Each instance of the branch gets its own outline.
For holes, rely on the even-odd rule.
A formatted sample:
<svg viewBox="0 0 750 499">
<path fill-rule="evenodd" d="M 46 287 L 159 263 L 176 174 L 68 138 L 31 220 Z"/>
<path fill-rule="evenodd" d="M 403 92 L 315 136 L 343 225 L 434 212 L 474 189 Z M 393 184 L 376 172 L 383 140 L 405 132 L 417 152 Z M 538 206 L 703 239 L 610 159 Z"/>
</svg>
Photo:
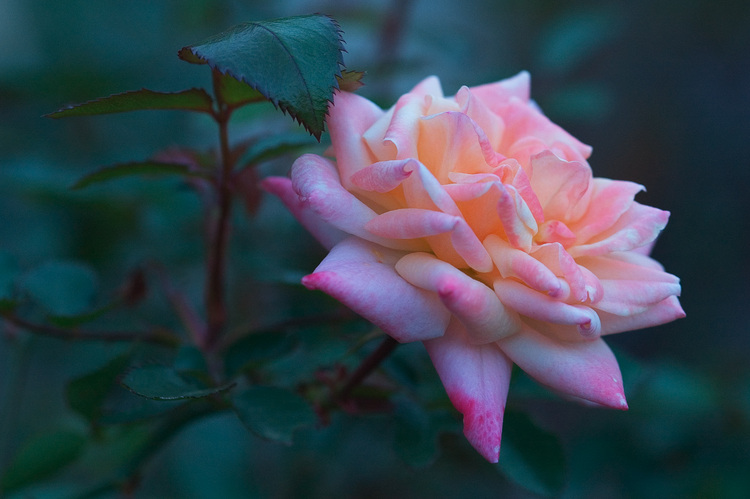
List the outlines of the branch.
<svg viewBox="0 0 750 499">
<path fill-rule="evenodd" d="M 10 312 L 5 312 L 0 315 L 4 320 L 20 328 L 36 334 L 66 340 L 88 340 L 112 342 L 126 341 L 131 342 L 142 342 L 170 346 L 177 346 L 180 342 L 178 336 L 165 329 L 156 329 L 149 331 L 103 331 L 71 329 L 67 329 L 49 325 L 30 322 Z"/>
</svg>

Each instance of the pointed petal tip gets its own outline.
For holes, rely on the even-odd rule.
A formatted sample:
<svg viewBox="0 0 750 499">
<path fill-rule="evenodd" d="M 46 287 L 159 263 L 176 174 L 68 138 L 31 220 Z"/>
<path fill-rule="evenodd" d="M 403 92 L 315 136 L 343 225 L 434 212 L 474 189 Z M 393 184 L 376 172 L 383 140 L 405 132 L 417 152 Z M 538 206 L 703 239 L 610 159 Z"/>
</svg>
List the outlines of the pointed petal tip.
<svg viewBox="0 0 750 499">
<path fill-rule="evenodd" d="M 309 290 L 315 290 L 320 289 L 324 281 L 326 281 L 331 273 L 330 271 L 320 271 L 322 272 L 317 272 L 305 276 L 301 279 L 301 283 Z"/>
<path fill-rule="evenodd" d="M 501 443 L 503 412 L 487 411 L 488 412 L 478 414 L 474 413 L 467 413 L 464 417 L 464 435 L 474 448 L 488 461 L 492 463 L 498 463 Z"/>
</svg>

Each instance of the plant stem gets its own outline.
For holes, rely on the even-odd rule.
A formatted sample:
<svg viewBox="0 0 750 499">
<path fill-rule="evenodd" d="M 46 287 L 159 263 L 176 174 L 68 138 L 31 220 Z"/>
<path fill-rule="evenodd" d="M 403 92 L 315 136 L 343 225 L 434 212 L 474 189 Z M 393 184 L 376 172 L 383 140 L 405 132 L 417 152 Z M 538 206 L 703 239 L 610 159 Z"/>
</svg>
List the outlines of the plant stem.
<svg viewBox="0 0 750 499">
<path fill-rule="evenodd" d="M 388 335 L 383 341 L 378 348 L 369 355 L 360 365 L 347 381 L 337 392 L 333 398 L 337 401 L 346 400 L 350 395 L 353 389 L 358 385 L 392 353 L 399 343 Z"/>
<path fill-rule="evenodd" d="M 163 329 L 156 329 L 149 331 L 138 332 L 130 331 L 96 331 L 92 330 L 84 331 L 77 329 L 67 329 L 49 325 L 30 322 L 11 313 L 3 313 L 0 317 L 18 327 L 33 333 L 64 340 L 93 340 L 115 342 L 119 341 L 142 342 L 171 346 L 179 345 L 179 338 L 170 331 Z"/>
<path fill-rule="evenodd" d="M 207 319 L 207 328 L 204 347 L 208 350 L 212 350 L 221 336 L 225 327 L 227 314 L 225 299 L 226 256 L 232 200 L 230 180 L 233 168 L 233 162 L 229 146 L 228 131 L 228 124 L 231 113 L 231 109 L 224 102 L 218 102 L 218 111 L 215 115 L 219 130 L 221 165 L 217 172 L 217 191 L 216 202 L 218 209 L 214 223 L 209 226 L 212 233 L 208 241 L 207 256 L 207 278 L 205 294 Z M 213 72 L 214 92 L 218 97 L 219 74 L 215 69 Z"/>
</svg>

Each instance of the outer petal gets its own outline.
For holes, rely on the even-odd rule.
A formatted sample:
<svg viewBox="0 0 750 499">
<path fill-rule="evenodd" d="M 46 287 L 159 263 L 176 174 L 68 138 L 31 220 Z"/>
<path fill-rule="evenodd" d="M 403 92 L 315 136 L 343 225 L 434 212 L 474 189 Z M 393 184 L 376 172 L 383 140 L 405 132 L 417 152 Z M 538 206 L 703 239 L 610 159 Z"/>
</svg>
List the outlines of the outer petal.
<svg viewBox="0 0 750 499">
<path fill-rule="evenodd" d="M 616 360 L 610 349 L 602 339 L 585 342 L 564 342 L 556 341 L 528 328 L 519 333 L 500 340 L 498 344 L 508 357 L 522 369 L 542 384 L 546 385 L 557 391 L 598 404 L 618 409 L 627 409 L 620 370 Z"/>
<path fill-rule="evenodd" d="M 626 213 L 622 215 L 612 227 L 585 244 L 569 247 L 568 252 L 575 258 L 586 256 L 599 256 L 614 252 L 629 251 L 651 243 L 666 225 L 669 217 L 669 212 L 664 211 L 634 202 Z"/>
<path fill-rule="evenodd" d="M 284 204 L 291 212 L 294 216 L 325 248 L 330 249 L 337 243 L 346 238 L 348 234 L 323 221 L 323 220 L 303 203 L 293 189 L 291 180 L 285 177 L 268 177 L 261 182 L 261 187 L 267 191 L 279 197 Z"/>
<path fill-rule="evenodd" d="M 572 230 L 576 233 L 578 243 L 585 243 L 611 227 L 630 209 L 634 202 L 634 198 L 637 193 L 645 189 L 642 185 L 631 182 L 596 178 L 593 182 L 593 192 L 589 211 L 576 223 L 571 225 Z"/>
<path fill-rule="evenodd" d="M 346 190 L 342 186 L 335 168 L 331 162 L 319 156 L 306 154 L 296 160 L 292 168 L 292 184 L 302 203 L 315 213 L 322 219 L 337 228 L 351 234 L 381 245 L 397 249 L 423 250 L 425 246 L 417 241 L 397 240 L 378 237 L 367 231 L 364 227 L 366 223 L 377 216 L 375 212 Z"/>
<path fill-rule="evenodd" d="M 552 152 L 547 150 L 531 158 L 532 171 L 531 184 L 542 206 L 547 219 L 560 220 L 565 222 L 577 220 L 585 214 L 590 204 L 590 200 L 593 190 L 593 183 L 591 170 L 587 163 L 566 161 L 555 156 Z"/>
<path fill-rule="evenodd" d="M 464 434 L 473 446 L 489 461 L 494 463 L 498 461 L 500 448 L 503 416 L 509 387 L 512 363 L 495 344 L 471 345 L 466 338 L 462 327 L 458 321 L 452 321 L 444 337 L 424 342 L 427 349 L 452 403 L 464 416 Z"/>
<path fill-rule="evenodd" d="M 441 336 L 448 324 L 450 313 L 435 294 L 412 286 L 396 273 L 394 265 L 405 253 L 392 250 L 355 238 L 348 238 L 335 246 L 313 274 L 304 277 L 302 282 L 306 287 L 323 291 L 340 301 L 356 312 L 380 327 L 395 339 L 401 342 L 419 341 Z"/>
<path fill-rule="evenodd" d="M 667 323 L 677 319 L 684 318 L 686 314 L 683 310 L 676 295 L 670 297 L 650 307 L 642 313 L 626 316 L 620 316 L 603 312 L 599 312 L 602 323 L 602 335 L 612 334 L 655 326 Z"/>
</svg>

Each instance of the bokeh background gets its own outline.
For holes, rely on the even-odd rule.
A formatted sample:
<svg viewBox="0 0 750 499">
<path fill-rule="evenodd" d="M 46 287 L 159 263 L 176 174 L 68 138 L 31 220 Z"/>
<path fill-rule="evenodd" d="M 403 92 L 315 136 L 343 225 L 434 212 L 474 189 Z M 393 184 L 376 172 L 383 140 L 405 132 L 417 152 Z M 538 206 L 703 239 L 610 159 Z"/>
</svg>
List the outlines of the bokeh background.
<svg viewBox="0 0 750 499">
<path fill-rule="evenodd" d="M 142 87 L 165 91 L 209 84 L 205 70 L 177 59 L 176 50 L 240 22 L 319 12 L 335 16 L 345 33 L 347 67 L 368 71 L 361 93 L 386 107 L 426 75 L 438 74 L 448 95 L 462 86 L 495 81 L 528 69 L 532 75 L 532 95 L 549 117 L 595 149 L 590 161 L 596 175 L 639 182 L 648 188 L 637 200 L 673 213 L 652 254 L 682 280 L 686 320 L 608 339 L 621 361 L 631 410 L 625 413 L 585 408 L 549 397 L 537 398 L 511 394 L 510 404 L 529 412 L 541 426 L 560 436 L 568 459 L 565 497 L 747 497 L 750 493 L 750 328 L 747 283 L 750 279 L 750 3 L 741 0 L 629 1 L 476 0 L 312 1 L 261 2 L 228 0 L 98 1 L 0 0 L 0 251 L 3 265 L 29 269 L 51 260 L 79 261 L 96 271 L 101 294 L 113 293 L 143 262 L 159 262 L 188 296 L 200 301 L 202 244 L 200 207 L 193 194 L 172 179 L 150 181 L 132 180 L 76 192 L 68 188 L 78 177 L 100 165 L 145 158 L 171 145 L 212 146 L 217 138 L 209 120 L 168 112 L 58 121 L 40 117 L 66 104 Z M 134 497 L 534 497 L 478 457 L 454 434 L 439 439 L 437 460 L 426 466 L 408 467 L 392 448 L 393 424 L 387 415 L 337 418 L 328 429 L 300 431 L 290 448 L 252 438 L 232 415 L 217 415 L 188 427 L 160 451 L 146 468 Z M 82 426 L 63 399 L 67 380 L 103 364 L 123 347 L 109 344 L 80 344 L 33 336 L 6 328 L 0 342 L 0 467 L 5 466 L 25 439 L 54 425 Z M 313 269 L 324 253 L 273 200 L 266 199 L 254 216 L 237 209 L 233 261 L 234 307 L 252 322 L 285 317 L 314 306 L 317 299 L 291 284 Z M 87 478 L 87 468 L 80 466 L 33 489 L 33 497 L 70 497 Z M 116 320 L 154 322 L 163 303 L 147 302 L 137 319 L 124 313 Z M 233 131 L 239 136 L 260 126 L 252 113 L 235 120 Z M 292 159 L 263 166 L 261 174 L 285 174 Z M 270 114 L 267 128 L 296 127 L 280 115 Z M 401 357 L 424 355 L 408 346 Z M 93 470 L 107 465 L 89 458 Z"/>
</svg>

